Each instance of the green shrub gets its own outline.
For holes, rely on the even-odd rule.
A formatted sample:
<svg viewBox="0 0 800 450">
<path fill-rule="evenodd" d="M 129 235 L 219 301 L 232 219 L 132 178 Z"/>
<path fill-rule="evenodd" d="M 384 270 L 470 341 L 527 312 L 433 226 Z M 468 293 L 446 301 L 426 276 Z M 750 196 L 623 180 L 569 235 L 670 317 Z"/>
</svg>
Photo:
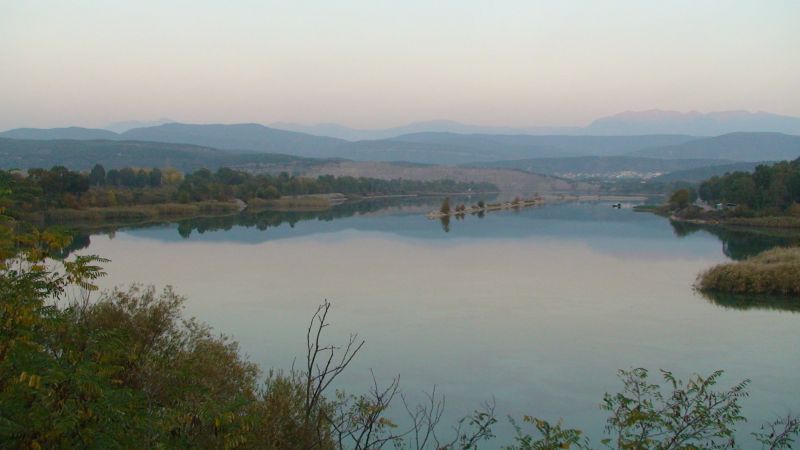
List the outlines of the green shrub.
<svg viewBox="0 0 800 450">
<path fill-rule="evenodd" d="M 739 294 L 766 294 L 800 296 L 800 248 L 774 248 L 742 261 L 717 265 L 701 274 L 696 285 L 700 290 Z"/>
</svg>

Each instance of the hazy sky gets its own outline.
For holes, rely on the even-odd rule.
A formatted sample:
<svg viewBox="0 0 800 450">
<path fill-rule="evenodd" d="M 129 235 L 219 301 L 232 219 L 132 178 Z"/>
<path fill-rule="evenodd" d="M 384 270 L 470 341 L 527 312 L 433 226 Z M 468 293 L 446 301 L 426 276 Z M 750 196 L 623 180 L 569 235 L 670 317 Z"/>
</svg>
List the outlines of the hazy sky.
<svg viewBox="0 0 800 450">
<path fill-rule="evenodd" d="M 357 127 L 380 127 L 440 118 L 487 125 L 583 125 L 596 117 L 626 110 L 659 109 L 711 111 L 733 109 L 761 110 L 800 116 L 800 2 L 791 0 L 547 1 L 398 0 L 242 1 L 0 0 L 0 130 L 20 126 L 99 126 L 121 120 L 150 120 L 165 117 L 184 122 L 336 122 Z"/>
</svg>

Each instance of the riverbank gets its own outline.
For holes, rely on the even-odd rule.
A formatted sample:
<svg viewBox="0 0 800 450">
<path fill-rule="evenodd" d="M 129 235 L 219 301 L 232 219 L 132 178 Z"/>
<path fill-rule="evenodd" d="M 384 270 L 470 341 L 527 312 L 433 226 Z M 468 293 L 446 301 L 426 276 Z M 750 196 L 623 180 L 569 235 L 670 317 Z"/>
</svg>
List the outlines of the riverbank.
<svg viewBox="0 0 800 450">
<path fill-rule="evenodd" d="M 696 286 L 699 291 L 733 294 L 753 294 L 778 295 L 800 297 L 800 247 L 774 248 L 742 261 L 717 265 L 702 273 L 698 278 Z"/>
<path fill-rule="evenodd" d="M 696 206 L 691 206 L 678 211 L 670 209 L 669 205 L 639 205 L 634 207 L 634 211 L 652 213 L 666 217 L 673 221 L 700 225 L 736 227 L 785 229 L 800 229 L 800 217 L 784 215 L 780 216 L 758 216 L 754 217 L 728 216 L 724 211 L 710 210 L 704 210 Z"/>
<path fill-rule="evenodd" d="M 689 223 L 703 225 L 730 227 L 763 228 L 786 229 L 800 229 L 800 217 L 786 216 L 743 217 L 707 218 L 700 217 L 696 218 L 691 218 L 683 217 L 677 214 L 668 214 L 670 220 L 678 222 Z"/>
</svg>

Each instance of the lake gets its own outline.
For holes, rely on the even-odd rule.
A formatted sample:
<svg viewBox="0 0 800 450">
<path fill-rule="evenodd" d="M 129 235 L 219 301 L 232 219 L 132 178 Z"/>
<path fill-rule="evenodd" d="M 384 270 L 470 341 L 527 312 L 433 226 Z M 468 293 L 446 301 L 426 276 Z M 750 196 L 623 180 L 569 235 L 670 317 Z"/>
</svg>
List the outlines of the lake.
<svg viewBox="0 0 800 450">
<path fill-rule="evenodd" d="M 753 380 L 743 410 L 752 422 L 742 429 L 755 430 L 761 420 L 800 411 L 800 314 L 795 306 L 765 301 L 709 300 L 691 290 L 698 273 L 714 264 L 791 241 L 793 237 L 672 226 L 666 218 L 632 211 L 628 203 L 618 210 L 603 202 L 567 203 L 467 217 L 444 224 L 424 216 L 433 203 L 378 201 L 340 207 L 325 213 L 277 213 L 197 220 L 83 236 L 79 251 L 111 258 L 102 287 L 140 282 L 161 287 L 169 284 L 188 298 L 185 311 L 239 341 L 243 352 L 264 368 L 287 368 L 304 357 L 306 328 L 313 312 L 325 298 L 333 302 L 328 342 L 341 342 L 354 331 L 367 342 L 338 386 L 357 393 L 369 388 L 372 368 L 379 382 L 386 382 L 399 373 L 402 390 L 415 400 L 433 387 L 446 396 L 446 422 L 451 422 L 494 397 L 503 435 L 510 433 L 504 415 L 532 415 L 553 420 L 563 417 L 567 425 L 587 430 L 595 439 L 601 435 L 605 415 L 598 408 L 604 392 L 618 392 L 617 368 L 670 369 L 680 376 L 724 369 L 723 388 L 748 377 Z"/>
</svg>

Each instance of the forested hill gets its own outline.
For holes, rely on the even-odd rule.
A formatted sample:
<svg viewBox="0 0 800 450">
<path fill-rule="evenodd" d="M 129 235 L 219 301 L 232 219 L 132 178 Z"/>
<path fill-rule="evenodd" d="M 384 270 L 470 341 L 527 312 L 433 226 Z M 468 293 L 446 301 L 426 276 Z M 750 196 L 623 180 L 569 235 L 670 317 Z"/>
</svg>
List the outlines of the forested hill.
<svg viewBox="0 0 800 450">
<path fill-rule="evenodd" d="M 157 126 L 133 129 L 121 134 L 124 139 L 200 145 L 226 150 L 232 150 L 287 154 L 310 157 L 338 157 L 337 150 L 346 145 L 347 141 L 270 128 L 259 124 L 206 124 L 202 125 L 192 124 L 170 123 Z"/>
<path fill-rule="evenodd" d="M 693 183 L 699 183 L 708 179 L 714 176 L 721 176 L 728 173 L 740 171 L 751 172 L 760 164 L 768 164 L 772 162 L 739 162 L 728 164 L 695 168 L 682 170 L 678 170 L 653 178 L 653 181 L 666 183 L 679 181 Z"/>
<path fill-rule="evenodd" d="M 732 203 L 757 213 L 776 215 L 785 213 L 800 215 L 800 158 L 790 162 L 785 161 L 771 165 L 760 165 L 752 172 L 733 172 L 720 177 L 713 177 L 701 184 L 698 191 L 700 198 L 710 203 Z"/>
<path fill-rule="evenodd" d="M 339 158 L 360 161 L 404 162 L 451 165 L 539 158 L 557 158 L 584 156 L 631 156 L 664 159 L 696 159 L 738 161 L 744 162 L 790 160 L 800 156 L 800 136 L 777 133 L 734 133 L 708 138 L 700 138 L 688 135 L 603 136 L 464 134 L 445 132 L 432 132 L 408 134 L 385 139 L 353 141 L 276 129 L 257 124 L 190 124 L 171 123 L 156 126 L 132 129 L 120 134 L 105 130 L 78 128 L 38 129 L 17 129 L 0 133 L 0 138 L 43 140 L 73 140 L 139 141 L 184 144 L 236 152 L 273 153 L 315 158 Z M 621 170 L 637 170 L 632 165 Z"/>
<path fill-rule="evenodd" d="M 792 160 L 800 157 L 800 136 L 777 133 L 733 133 L 715 137 L 699 139 L 679 144 L 653 148 L 637 151 L 631 154 L 638 156 L 669 159 L 678 158 L 696 158 L 725 159 L 746 162 Z"/>
<path fill-rule="evenodd" d="M 86 140 L 117 140 L 121 138 L 117 133 L 111 131 L 100 129 L 93 129 L 78 127 L 68 127 L 64 128 L 53 128 L 49 129 L 31 128 L 18 128 L 0 133 L 0 138 L 19 139 L 46 140 L 63 139 Z"/>
<path fill-rule="evenodd" d="M 471 167 L 501 168 L 522 170 L 527 172 L 571 178 L 607 177 L 632 172 L 640 174 L 654 174 L 700 168 L 708 169 L 717 166 L 730 164 L 730 161 L 713 159 L 663 159 L 629 156 L 582 156 L 578 157 L 554 158 L 541 158 L 475 163 L 467 165 Z"/>
<path fill-rule="evenodd" d="M 8 139 L 0 138 L 0 168 L 5 169 L 40 167 L 64 166 L 74 170 L 88 170 L 98 163 L 108 168 L 137 167 L 172 167 L 186 172 L 202 168 L 214 169 L 225 166 L 252 166 L 281 164 L 288 170 L 292 167 L 303 168 L 320 160 L 279 154 L 229 152 L 207 147 L 184 144 L 130 141 L 86 140 L 38 140 Z"/>
</svg>

